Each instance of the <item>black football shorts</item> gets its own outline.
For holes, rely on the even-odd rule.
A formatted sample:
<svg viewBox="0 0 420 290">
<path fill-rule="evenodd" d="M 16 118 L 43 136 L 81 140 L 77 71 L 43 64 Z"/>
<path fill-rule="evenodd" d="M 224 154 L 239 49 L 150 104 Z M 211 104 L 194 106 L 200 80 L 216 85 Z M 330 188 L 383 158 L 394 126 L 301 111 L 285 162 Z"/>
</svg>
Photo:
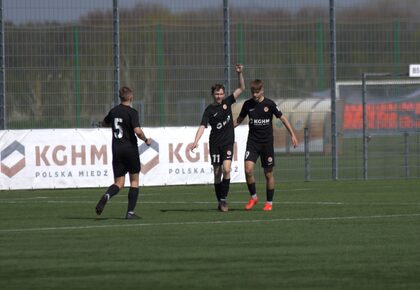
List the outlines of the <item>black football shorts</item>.
<svg viewBox="0 0 420 290">
<path fill-rule="evenodd" d="M 113 168 L 114 178 L 124 176 L 128 173 L 133 174 L 140 172 L 140 161 L 138 149 L 137 147 L 132 148 L 122 148 L 118 150 L 113 150 L 113 163 L 112 161 Z"/>
<path fill-rule="evenodd" d="M 245 155 L 245 161 L 251 161 L 255 163 L 257 162 L 258 157 L 261 157 L 261 166 L 264 168 L 269 168 L 274 167 L 275 163 L 274 152 L 273 142 L 264 143 L 260 143 L 249 141 L 248 140 Z"/>
<path fill-rule="evenodd" d="M 211 164 L 214 165 L 218 165 L 216 164 L 222 165 L 225 160 L 231 160 L 232 162 L 233 154 L 233 144 L 224 145 L 220 146 L 212 146 L 212 144 L 210 144 L 210 152 Z"/>
</svg>

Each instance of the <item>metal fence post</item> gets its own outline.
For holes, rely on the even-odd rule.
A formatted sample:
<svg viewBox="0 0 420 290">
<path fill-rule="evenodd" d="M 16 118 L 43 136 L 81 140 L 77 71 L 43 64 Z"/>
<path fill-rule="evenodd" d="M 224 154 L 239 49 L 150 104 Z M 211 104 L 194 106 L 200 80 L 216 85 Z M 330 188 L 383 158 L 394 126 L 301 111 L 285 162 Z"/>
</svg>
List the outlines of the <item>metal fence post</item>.
<svg viewBox="0 0 420 290">
<path fill-rule="evenodd" d="M 408 132 L 404 132 L 404 157 L 405 173 L 405 177 L 408 178 L 409 176 L 409 134 Z"/>
<path fill-rule="evenodd" d="M 329 15 L 330 19 L 330 49 L 331 71 L 331 133 L 332 153 L 332 179 L 337 181 L 338 177 L 337 152 L 337 139 L 336 116 L 336 71 L 337 67 L 336 62 L 336 23 L 335 2 L 334 0 L 330 0 L 330 5 L 329 9 L 330 11 Z"/>
<path fill-rule="evenodd" d="M 75 78 L 74 82 L 75 98 L 76 124 L 75 122 L 76 128 L 80 128 L 81 126 L 81 72 L 79 58 L 79 30 L 78 26 L 73 26 L 73 40 L 74 56 Z"/>
<path fill-rule="evenodd" d="M 160 126 L 164 126 L 165 114 L 164 90 L 164 68 L 163 70 L 164 62 L 164 57 L 163 36 L 162 27 L 159 22 L 156 27 L 156 43 L 157 67 L 158 65 L 157 72 L 158 93 L 159 97 L 159 122 Z"/>
<path fill-rule="evenodd" d="M 4 37 L 4 5 L 3 0 L 0 0 L 0 56 L 0 128 L 1 130 L 6 129 L 6 103 L 5 82 L 5 63 L 4 46 L 5 42 Z"/>
<path fill-rule="evenodd" d="M 309 154 L 309 132 L 308 128 L 304 128 L 304 147 L 305 165 L 305 181 L 309 181 L 310 179 L 310 173 Z"/>
<path fill-rule="evenodd" d="M 362 127 L 363 133 L 362 137 L 363 139 L 363 174 L 364 180 L 367 180 L 368 176 L 367 177 L 368 164 L 368 160 L 367 162 L 368 157 L 367 146 L 367 126 L 366 105 L 366 82 L 367 74 L 363 72 L 362 77 L 362 113 L 363 123 Z"/>
<path fill-rule="evenodd" d="M 119 16 L 119 11 L 118 0 L 113 0 L 113 53 L 114 75 L 114 105 L 118 105 L 119 101 L 120 75 L 120 30 L 119 23 L 120 25 Z"/>
<path fill-rule="evenodd" d="M 223 3 L 224 31 L 224 64 L 225 66 L 224 71 L 225 83 L 225 87 L 227 94 L 230 94 L 231 90 L 230 89 L 230 19 L 229 6 L 229 2 L 228 0 L 224 0 Z"/>
</svg>

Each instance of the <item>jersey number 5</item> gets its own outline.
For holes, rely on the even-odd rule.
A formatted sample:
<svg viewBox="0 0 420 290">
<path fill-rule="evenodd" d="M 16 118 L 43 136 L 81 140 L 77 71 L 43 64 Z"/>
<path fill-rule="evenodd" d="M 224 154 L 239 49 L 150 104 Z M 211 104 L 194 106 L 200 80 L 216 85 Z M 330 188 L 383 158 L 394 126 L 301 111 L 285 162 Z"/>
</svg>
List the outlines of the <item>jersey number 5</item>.
<svg viewBox="0 0 420 290">
<path fill-rule="evenodd" d="M 119 118 L 114 118 L 114 137 L 117 139 L 121 139 L 123 136 L 123 130 L 121 126 L 123 119 Z"/>
</svg>

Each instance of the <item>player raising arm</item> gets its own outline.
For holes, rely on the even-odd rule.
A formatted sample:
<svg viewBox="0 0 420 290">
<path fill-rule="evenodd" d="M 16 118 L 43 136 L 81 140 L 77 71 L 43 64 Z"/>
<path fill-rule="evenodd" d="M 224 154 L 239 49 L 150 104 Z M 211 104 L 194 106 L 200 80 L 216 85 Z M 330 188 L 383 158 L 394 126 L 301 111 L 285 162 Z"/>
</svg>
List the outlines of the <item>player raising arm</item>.
<svg viewBox="0 0 420 290">
<path fill-rule="evenodd" d="M 258 158 L 261 157 L 261 164 L 264 169 L 266 181 L 266 202 L 263 208 L 264 211 L 271 211 L 275 185 L 275 181 L 273 173 L 273 168 L 275 164 L 274 156 L 273 135 L 273 127 L 272 120 L 274 115 L 281 120 L 284 125 L 291 136 L 291 140 L 294 147 L 298 146 L 298 141 L 294 132 L 288 120 L 277 107 L 273 100 L 264 97 L 263 81 L 256 79 L 250 83 L 252 97 L 245 102 L 235 123 L 235 126 L 239 125 L 247 115 L 249 118 L 249 130 L 245 155 L 245 174 L 247 184 L 251 197 L 245 208 L 247 210 L 251 210 L 258 202 L 258 198 L 256 190 L 254 174 L 254 166 Z"/>
<path fill-rule="evenodd" d="M 112 126 L 113 135 L 112 138 L 112 154 L 113 158 L 112 162 L 114 177 L 114 183 L 108 188 L 106 192 L 99 201 L 96 207 L 97 216 L 101 214 L 107 202 L 114 196 L 115 196 L 124 185 L 125 181 L 125 175 L 129 172 L 130 186 L 128 193 L 128 207 L 126 215 L 126 219 L 135 219 L 139 218 L 134 212 L 137 201 L 139 190 L 139 183 L 140 161 L 136 135 L 140 140 L 144 141 L 147 145 L 151 145 L 152 139 L 146 137 L 140 126 L 138 112 L 131 107 L 133 98 L 133 91 L 127 87 L 122 87 L 119 93 L 121 103 L 110 110 L 108 114 L 104 119 L 103 124 L 105 125 Z"/>
<path fill-rule="evenodd" d="M 214 187 L 218 203 L 218 209 L 223 212 L 229 211 L 226 200 L 229 193 L 231 165 L 233 153 L 234 137 L 234 133 L 233 118 L 231 106 L 245 89 L 245 85 L 243 75 L 243 67 L 240 63 L 234 67 L 238 75 L 238 87 L 232 94 L 225 98 L 225 87 L 221 84 L 216 84 L 212 86 L 211 91 L 213 98 L 213 103 L 206 108 L 203 114 L 201 123 L 197 131 L 194 141 L 191 147 L 192 152 L 198 145 L 198 143 L 204 132 L 205 128 L 210 124 L 211 130 L 209 139 L 210 155 L 214 171 Z"/>
</svg>

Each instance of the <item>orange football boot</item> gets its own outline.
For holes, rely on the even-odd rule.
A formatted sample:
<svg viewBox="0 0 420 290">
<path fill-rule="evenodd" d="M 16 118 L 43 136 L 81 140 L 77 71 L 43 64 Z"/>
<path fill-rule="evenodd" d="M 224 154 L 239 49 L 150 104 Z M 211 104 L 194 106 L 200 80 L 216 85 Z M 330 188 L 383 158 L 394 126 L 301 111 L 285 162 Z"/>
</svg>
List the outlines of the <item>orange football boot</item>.
<svg viewBox="0 0 420 290">
<path fill-rule="evenodd" d="M 247 210 L 251 210 L 258 202 L 258 197 L 257 199 L 251 198 L 250 199 L 246 205 L 245 208 Z"/>
<path fill-rule="evenodd" d="M 272 204 L 271 204 L 267 202 L 266 202 L 263 208 L 263 211 L 271 211 L 272 209 Z"/>
</svg>

